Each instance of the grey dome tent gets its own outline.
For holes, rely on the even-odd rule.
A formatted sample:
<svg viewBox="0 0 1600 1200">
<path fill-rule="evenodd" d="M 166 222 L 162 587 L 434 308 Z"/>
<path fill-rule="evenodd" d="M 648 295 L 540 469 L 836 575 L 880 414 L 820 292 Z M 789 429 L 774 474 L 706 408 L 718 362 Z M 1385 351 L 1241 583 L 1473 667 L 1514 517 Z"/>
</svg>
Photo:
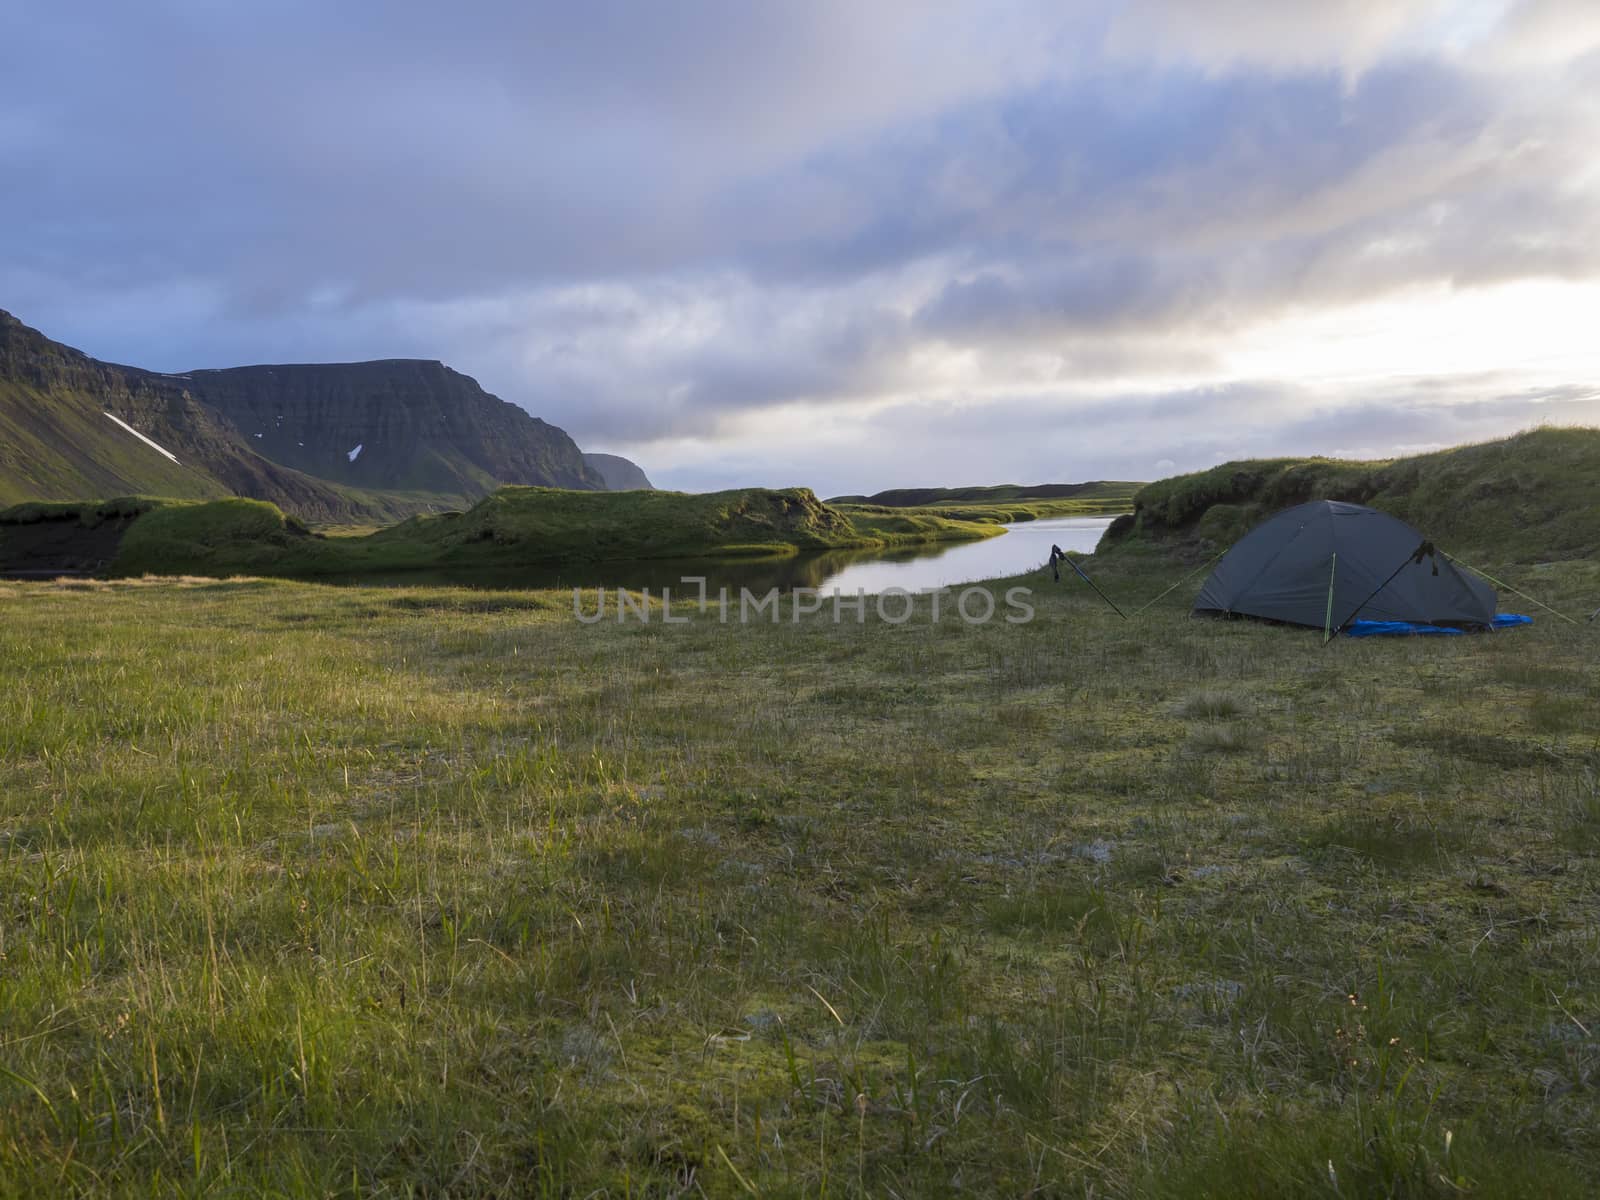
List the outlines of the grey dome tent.
<svg viewBox="0 0 1600 1200">
<path fill-rule="evenodd" d="M 1336 631 L 1356 619 L 1476 627 L 1492 627 L 1498 600 L 1489 585 L 1460 571 L 1407 523 L 1389 514 L 1358 505 L 1326 500 L 1305 503 L 1278 513 L 1253 528 L 1222 557 L 1193 604 L 1195 613 L 1242 615 Z"/>
</svg>

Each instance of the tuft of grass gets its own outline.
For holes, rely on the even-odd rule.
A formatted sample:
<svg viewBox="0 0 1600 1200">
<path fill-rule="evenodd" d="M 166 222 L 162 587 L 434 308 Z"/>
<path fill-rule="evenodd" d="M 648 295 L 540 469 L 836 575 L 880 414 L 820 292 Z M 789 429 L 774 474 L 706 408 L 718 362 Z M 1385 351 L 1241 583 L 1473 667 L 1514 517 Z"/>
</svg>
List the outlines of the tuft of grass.
<svg viewBox="0 0 1600 1200">
<path fill-rule="evenodd" d="M 1190 696 L 1180 702 L 1176 709 L 1177 715 L 1186 719 L 1215 721 L 1238 717 L 1244 712 L 1243 705 L 1231 694 L 1213 690 L 1205 690 Z"/>
<path fill-rule="evenodd" d="M 1092 886 L 1047 881 L 1037 886 L 1021 886 L 987 903 L 984 912 L 986 925 L 997 933 L 1014 934 L 1064 934 L 1104 952 L 1117 946 L 1120 938 L 1119 926 L 1107 895 Z"/>
<path fill-rule="evenodd" d="M 1465 833 L 1451 824 L 1430 822 L 1412 814 L 1347 814 L 1332 819 L 1311 834 L 1303 844 L 1309 856 L 1326 858 L 1329 851 L 1348 853 L 1373 864 L 1394 869 L 1402 869 L 1422 864 L 1441 865 L 1446 854 L 1469 844 Z"/>
<path fill-rule="evenodd" d="M 1197 727 L 1189 736 L 1187 745 L 1190 751 L 1197 754 L 1240 754 L 1254 750 L 1258 744 L 1257 736 L 1247 727 L 1237 723 Z"/>
<path fill-rule="evenodd" d="M 1596 721 L 1596 707 L 1593 698 L 1566 695 L 1540 695 L 1533 698 L 1528 705 L 1528 723 L 1537 733 L 1556 734 L 1589 731 L 1600 735 L 1600 721 Z"/>
<path fill-rule="evenodd" d="M 1439 721 L 1428 727 L 1416 729 L 1395 735 L 1393 739 L 1398 745 L 1418 748 L 1428 752 L 1440 761 L 1509 768 L 1536 766 L 1551 759 L 1549 750 L 1520 739 L 1500 734 L 1481 733 L 1460 729 L 1455 721 Z"/>
</svg>

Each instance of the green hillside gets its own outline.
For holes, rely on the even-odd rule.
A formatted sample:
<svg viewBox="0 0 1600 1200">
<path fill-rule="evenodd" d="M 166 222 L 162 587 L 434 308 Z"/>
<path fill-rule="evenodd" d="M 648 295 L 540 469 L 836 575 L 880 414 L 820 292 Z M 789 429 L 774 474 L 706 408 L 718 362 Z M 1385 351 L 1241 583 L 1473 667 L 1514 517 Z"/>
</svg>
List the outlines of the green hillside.
<svg viewBox="0 0 1600 1200">
<path fill-rule="evenodd" d="M 782 556 L 808 551 L 902 545 L 993 536 L 998 527 L 917 513 L 852 517 L 817 500 L 808 489 L 746 489 L 701 495 L 659 491 L 597 492 L 539 488 L 504 488 L 467 511 L 414 518 L 363 536 L 321 537 L 271 503 L 240 498 L 206 501 L 132 499 L 108 504 L 64 505 L 25 504 L 0 513 L 0 570 L 40 571 L 50 566 L 123 575 L 160 574 L 224 575 L 245 573 L 289 576 L 650 559 Z"/>
<path fill-rule="evenodd" d="M 1410 522 L 1451 553 L 1515 562 L 1589 557 L 1600 547 L 1600 429 L 1551 427 L 1534 430 L 1504 439 L 1387 461 L 1361 462 L 1322 458 L 1245 460 L 1148 484 L 1133 497 L 1133 514 L 1114 523 L 1101 542 L 1099 553 L 1152 549 L 1202 550 L 1227 546 L 1270 513 L 1313 499 L 1332 499 L 1369 505 Z"/>
<path fill-rule="evenodd" d="M 11 504 L 31 499 L 112 496 L 135 490 L 147 490 L 176 497 L 203 498 L 226 496 L 229 491 L 206 472 L 173 462 L 114 424 L 95 403 L 82 397 L 49 397 L 38 390 L 0 380 L 0 504 Z"/>
<path fill-rule="evenodd" d="M 136 493 L 182 499 L 218 498 L 236 494 L 264 497 L 309 520 L 394 520 L 440 502 L 440 498 L 370 490 L 320 479 L 257 454 L 233 423 L 198 397 L 183 378 L 102 362 L 52 340 L 0 310 L 0 503 L 36 500 L 86 502 Z"/>
</svg>

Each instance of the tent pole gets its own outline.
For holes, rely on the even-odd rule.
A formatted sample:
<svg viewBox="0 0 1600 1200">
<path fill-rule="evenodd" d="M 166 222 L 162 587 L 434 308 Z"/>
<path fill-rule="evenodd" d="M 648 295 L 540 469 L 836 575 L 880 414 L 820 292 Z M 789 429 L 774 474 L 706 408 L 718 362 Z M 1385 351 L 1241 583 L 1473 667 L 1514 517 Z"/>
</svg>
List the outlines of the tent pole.
<svg viewBox="0 0 1600 1200">
<path fill-rule="evenodd" d="M 1328 594 L 1325 613 L 1324 646 L 1332 639 L 1331 617 L 1334 594 L 1334 586 L 1337 556 L 1336 551 L 1330 557 L 1330 570 Z"/>
</svg>

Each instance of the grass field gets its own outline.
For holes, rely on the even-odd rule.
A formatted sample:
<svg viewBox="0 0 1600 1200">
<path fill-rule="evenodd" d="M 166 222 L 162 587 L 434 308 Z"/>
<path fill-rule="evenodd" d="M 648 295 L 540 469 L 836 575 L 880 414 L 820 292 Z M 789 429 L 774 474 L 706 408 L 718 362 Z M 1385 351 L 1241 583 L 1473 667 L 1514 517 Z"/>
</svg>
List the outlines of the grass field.
<svg viewBox="0 0 1600 1200">
<path fill-rule="evenodd" d="M 576 625 L 570 594 L 330 588 L 271 580 L 0 585 L 0 1194 L 540 1196 L 1582 1196 L 1600 1175 L 1600 747 L 1597 631 L 1547 620 L 1510 635 L 1320 644 L 1317 632 L 1185 619 L 1185 589 L 1128 624 L 1079 587 L 1036 576 L 1032 624 L 865 621 Z M 1580 563 L 1518 570 L 1514 580 L 1575 611 L 1593 607 L 1600 569 Z M 1124 563 L 1102 581 L 1121 600 L 1152 596 L 1162 581 Z"/>
</svg>

